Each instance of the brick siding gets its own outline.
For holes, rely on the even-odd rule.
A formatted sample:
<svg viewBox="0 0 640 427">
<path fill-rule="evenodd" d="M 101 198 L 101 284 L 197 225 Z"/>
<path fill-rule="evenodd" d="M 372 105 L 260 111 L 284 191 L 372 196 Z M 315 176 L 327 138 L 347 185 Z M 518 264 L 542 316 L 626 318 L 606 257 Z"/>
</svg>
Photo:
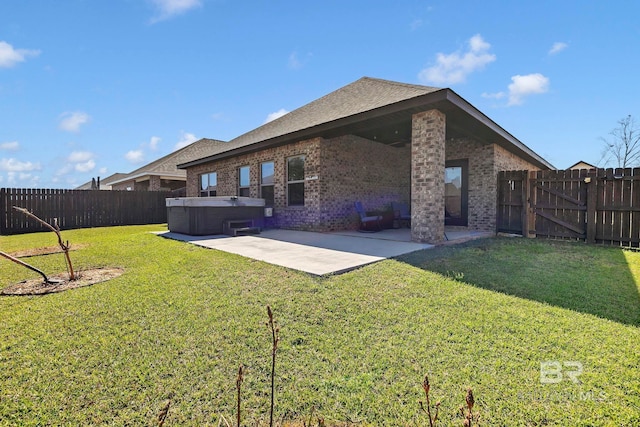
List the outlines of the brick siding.
<svg viewBox="0 0 640 427">
<path fill-rule="evenodd" d="M 410 155 L 408 147 L 402 148 L 391 147 L 351 135 L 330 139 L 317 138 L 201 165 L 189 169 L 187 175 L 187 197 L 199 196 L 199 174 L 217 172 L 217 196 L 236 196 L 238 178 L 237 171 L 240 166 L 250 166 L 250 197 L 259 197 L 260 163 L 268 161 L 274 161 L 274 225 L 290 229 L 325 231 L 355 228 L 359 225 L 353 202 L 360 200 L 368 210 L 384 209 L 393 201 L 409 201 L 409 175 Z M 286 159 L 298 155 L 305 155 L 305 205 L 288 207 L 286 197 Z"/>
<path fill-rule="evenodd" d="M 414 116 L 414 143 L 403 147 L 393 147 L 352 135 L 346 135 L 330 139 L 316 138 L 192 167 L 187 170 L 187 197 L 199 196 L 199 176 L 204 173 L 217 172 L 217 196 L 237 196 L 238 167 L 250 166 L 250 197 L 260 197 L 260 163 L 274 161 L 274 215 L 272 225 L 290 229 L 324 231 L 358 228 L 359 223 L 354 208 L 354 201 L 361 201 L 367 210 L 384 210 L 394 201 L 411 203 L 414 228 L 419 231 L 414 240 L 436 242 L 442 238 L 444 230 L 444 161 L 467 159 L 469 164 L 468 223 L 469 230 L 495 231 L 495 224 L 498 170 L 538 169 L 496 144 L 482 143 L 472 139 L 448 139 L 443 145 L 445 116 L 433 109 L 436 113 L 425 112 Z M 286 158 L 305 155 L 305 206 L 287 207 Z M 415 140 L 422 138 L 422 142 L 416 144 Z"/>
<path fill-rule="evenodd" d="M 445 207 L 444 192 L 444 176 L 446 117 L 443 113 L 437 110 L 430 110 L 425 112 L 414 114 L 412 120 L 412 144 L 411 163 L 412 171 L 411 194 L 412 240 L 422 242 L 437 243 L 444 239 L 444 211 Z"/>
<path fill-rule="evenodd" d="M 446 161 L 467 159 L 469 163 L 468 180 L 468 228 L 473 230 L 486 231 L 495 231 L 496 222 L 497 177 L 498 171 L 509 170 L 536 170 L 540 169 L 495 144 L 484 144 L 472 139 L 451 139 L 446 141 Z"/>
<path fill-rule="evenodd" d="M 319 155 L 322 138 L 317 138 L 273 148 L 196 166 L 187 170 L 187 197 L 195 197 L 199 196 L 200 186 L 199 178 L 201 174 L 213 172 L 217 172 L 217 196 L 233 196 L 238 194 L 238 168 L 242 166 L 250 166 L 250 197 L 260 197 L 260 163 L 274 161 L 274 210 L 276 225 L 286 228 L 308 230 L 317 229 L 315 225 L 318 221 L 318 213 L 320 202 L 318 180 L 305 180 L 305 206 L 298 206 L 288 207 L 286 197 L 287 190 L 286 173 L 286 159 L 293 156 L 305 155 L 305 178 L 318 175 Z"/>
<path fill-rule="evenodd" d="M 348 135 L 326 141 L 321 148 L 321 203 L 320 211 L 321 229 L 328 230 L 353 229 L 359 227 L 359 220 L 354 207 L 354 201 L 360 201 L 366 210 L 390 210 L 390 204 L 395 201 L 409 202 L 410 182 L 410 147 L 393 147 L 352 135 Z"/>
</svg>

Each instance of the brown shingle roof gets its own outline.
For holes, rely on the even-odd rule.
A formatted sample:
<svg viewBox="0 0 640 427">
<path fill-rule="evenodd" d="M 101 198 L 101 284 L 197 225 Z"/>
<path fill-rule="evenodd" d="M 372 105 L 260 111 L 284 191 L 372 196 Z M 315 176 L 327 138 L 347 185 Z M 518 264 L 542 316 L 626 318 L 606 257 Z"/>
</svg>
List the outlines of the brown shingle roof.
<svg viewBox="0 0 640 427">
<path fill-rule="evenodd" d="M 231 140 L 223 149 L 210 155 L 218 154 L 283 136 L 348 117 L 440 90 L 439 88 L 403 83 L 367 77 L 363 77 L 356 81 L 326 95 L 240 136 Z M 188 161 L 178 165 L 182 168 Z"/>
<path fill-rule="evenodd" d="M 186 171 L 182 169 L 178 169 L 177 165 L 213 155 L 219 152 L 224 151 L 228 143 L 223 141 L 213 139 L 203 138 L 158 159 L 145 165 L 111 182 L 116 183 L 143 176 L 152 175 L 157 175 L 181 177 L 186 177 Z"/>
<path fill-rule="evenodd" d="M 229 142 L 230 149 L 255 143 L 347 117 L 439 90 L 439 88 L 408 84 L 367 77 L 364 77 L 356 81 L 259 127 L 234 139 Z"/>
<path fill-rule="evenodd" d="M 439 109 L 447 115 L 448 130 L 461 130 L 461 134 L 470 134 L 479 139 L 496 143 L 500 145 L 542 168 L 554 167 L 450 89 L 410 84 L 366 77 L 356 81 L 240 136 L 232 140 L 226 145 L 220 147 L 219 151 L 206 157 L 178 164 L 183 169 L 211 161 L 257 150 L 267 147 L 319 136 L 329 136 L 339 131 L 360 132 L 361 136 L 369 138 L 363 133 L 363 126 L 380 127 L 384 120 L 395 123 L 404 119 L 410 127 L 411 115 L 429 108 Z"/>
</svg>

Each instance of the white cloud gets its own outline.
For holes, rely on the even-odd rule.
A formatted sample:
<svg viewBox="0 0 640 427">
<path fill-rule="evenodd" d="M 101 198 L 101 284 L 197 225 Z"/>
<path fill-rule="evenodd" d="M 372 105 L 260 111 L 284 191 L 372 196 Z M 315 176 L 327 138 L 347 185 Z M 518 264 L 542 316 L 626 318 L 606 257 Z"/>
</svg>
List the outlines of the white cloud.
<svg viewBox="0 0 640 427">
<path fill-rule="evenodd" d="M 202 0 L 151 0 L 156 9 L 156 14 L 151 18 L 151 23 L 156 23 L 173 17 L 184 13 L 190 10 L 202 6 Z"/>
<path fill-rule="evenodd" d="M 129 150 L 125 155 L 126 160 L 130 162 L 135 164 L 138 163 L 142 163 L 144 160 L 144 154 L 142 150 Z"/>
<path fill-rule="evenodd" d="M 161 141 L 161 138 L 156 136 L 152 136 L 150 139 L 149 144 L 149 148 L 154 151 L 157 150 L 159 142 Z"/>
<path fill-rule="evenodd" d="M 36 170 L 40 170 L 41 168 L 40 164 L 27 161 L 28 162 L 22 162 L 17 160 L 13 158 L 2 158 L 0 161 L 0 169 L 9 172 L 26 172 Z"/>
<path fill-rule="evenodd" d="M 19 146 L 19 142 L 17 141 L 10 141 L 8 142 L 0 143 L 0 150 L 12 151 L 16 151 L 20 148 Z"/>
<path fill-rule="evenodd" d="M 491 45 L 485 41 L 479 33 L 469 39 L 468 44 L 468 49 L 464 52 L 455 52 L 450 54 L 438 53 L 436 57 L 436 64 L 428 68 L 421 70 L 417 77 L 423 82 L 434 84 L 452 84 L 464 82 L 469 74 L 475 71 L 480 70 L 490 63 L 496 60 L 496 56 L 488 52 Z"/>
<path fill-rule="evenodd" d="M 74 151 L 68 156 L 67 160 L 72 163 L 76 163 L 85 162 L 89 160 L 94 158 L 94 154 L 90 152 L 86 151 Z"/>
<path fill-rule="evenodd" d="M 410 24 L 410 27 L 411 31 L 414 31 L 421 27 L 423 24 L 423 20 L 419 18 L 418 19 L 414 19 Z"/>
<path fill-rule="evenodd" d="M 25 172 L 7 172 L 7 184 L 12 186 L 29 187 L 36 188 L 40 180 L 40 176 Z M 0 178 L 0 182 L 2 181 Z"/>
<path fill-rule="evenodd" d="M 54 182 L 58 182 L 59 178 L 57 177 L 60 177 L 69 173 L 73 169 L 73 165 L 69 163 L 62 166 L 55 174 L 55 178 Z"/>
<path fill-rule="evenodd" d="M 312 58 L 313 54 L 309 52 L 301 58 L 298 54 L 298 52 L 294 51 L 289 55 L 288 62 L 288 68 L 295 70 L 299 70 Z"/>
<path fill-rule="evenodd" d="M 96 166 L 95 157 L 95 153 L 88 151 L 73 151 L 66 157 L 66 163 L 55 172 L 54 178 L 54 182 L 59 182 L 62 176 L 69 174 L 73 171 L 84 173 L 94 170 Z"/>
<path fill-rule="evenodd" d="M 548 92 L 550 83 L 549 79 L 540 73 L 533 73 L 535 74 L 521 75 L 516 75 L 511 78 L 512 82 L 508 87 L 509 91 L 509 99 L 508 104 L 509 106 L 520 105 L 524 102 L 524 97 L 535 94 L 540 94 Z"/>
<path fill-rule="evenodd" d="M 81 112 L 65 112 L 60 115 L 60 119 L 59 128 L 62 130 L 72 132 L 77 132 L 83 124 L 87 123 L 90 119 L 90 117 L 87 113 Z"/>
<path fill-rule="evenodd" d="M 297 52 L 293 52 L 289 55 L 288 66 L 290 68 L 296 70 L 296 69 L 300 69 L 302 67 L 302 63 L 301 62 L 298 58 Z"/>
<path fill-rule="evenodd" d="M 32 57 L 36 56 L 40 54 L 39 50 L 18 49 L 14 49 L 12 45 L 4 41 L 0 41 L 0 68 L 8 68 L 12 67 L 18 63 L 24 61 L 28 57 Z"/>
<path fill-rule="evenodd" d="M 198 139 L 194 134 L 182 131 L 181 132 L 181 138 L 175 145 L 174 149 L 179 149 L 185 147 L 198 140 Z"/>
<path fill-rule="evenodd" d="M 286 110 L 282 108 L 277 111 L 273 112 L 269 114 L 268 115 L 263 124 L 265 124 L 277 119 L 287 114 L 289 111 Z"/>
<path fill-rule="evenodd" d="M 506 95 L 506 93 L 504 92 L 490 93 L 485 92 L 480 95 L 484 98 L 493 99 L 501 99 L 505 97 Z"/>
<path fill-rule="evenodd" d="M 568 47 L 568 44 L 563 42 L 555 42 L 551 48 L 548 53 L 549 55 L 553 55 L 558 53 L 564 50 Z"/>
<path fill-rule="evenodd" d="M 94 160 L 90 159 L 86 161 L 78 163 L 75 164 L 74 168 L 77 172 L 81 172 L 84 173 L 92 171 L 95 167 L 96 165 Z"/>
<path fill-rule="evenodd" d="M 103 167 L 98 170 L 98 171 L 101 175 L 105 175 L 107 173 L 108 169 L 105 167 Z"/>
</svg>

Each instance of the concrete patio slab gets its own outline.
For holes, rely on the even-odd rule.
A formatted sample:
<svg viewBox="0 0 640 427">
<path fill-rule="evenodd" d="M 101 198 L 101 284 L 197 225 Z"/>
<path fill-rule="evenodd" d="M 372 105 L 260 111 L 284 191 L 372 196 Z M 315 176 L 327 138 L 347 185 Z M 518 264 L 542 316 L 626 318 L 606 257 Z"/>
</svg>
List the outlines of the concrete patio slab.
<svg viewBox="0 0 640 427">
<path fill-rule="evenodd" d="M 188 242 L 199 246 L 224 251 L 317 275 L 339 274 L 368 264 L 415 251 L 433 247 L 433 245 L 383 238 L 385 231 L 375 234 L 377 238 L 367 234 L 356 233 L 357 235 L 347 234 L 310 232 L 287 230 L 267 230 L 258 235 L 231 237 L 222 235 L 208 236 L 192 236 L 169 232 L 157 233 L 163 237 Z M 405 234 L 397 233 L 399 237 Z"/>
</svg>

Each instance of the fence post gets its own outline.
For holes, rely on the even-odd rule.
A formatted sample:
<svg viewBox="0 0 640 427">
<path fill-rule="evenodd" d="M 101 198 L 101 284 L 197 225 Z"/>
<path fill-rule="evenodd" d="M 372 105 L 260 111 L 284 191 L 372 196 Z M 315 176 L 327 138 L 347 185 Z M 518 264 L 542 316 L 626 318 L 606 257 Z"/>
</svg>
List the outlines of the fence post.
<svg viewBox="0 0 640 427">
<path fill-rule="evenodd" d="M 528 233 L 528 204 L 528 190 L 527 192 L 528 184 L 528 179 L 527 181 L 528 174 L 528 170 L 521 170 L 521 202 L 522 206 L 521 213 L 521 220 L 522 228 L 521 233 L 523 237 L 527 237 Z"/>
<path fill-rule="evenodd" d="M 536 238 L 536 222 L 535 209 L 534 207 L 536 203 L 535 197 L 536 193 L 534 186 L 537 171 L 528 171 L 524 177 L 526 192 L 524 209 L 525 207 L 527 214 L 525 236 L 529 238 Z"/>
<path fill-rule="evenodd" d="M 5 188 L 0 188 L 0 235 L 4 235 L 6 232 L 6 192 Z"/>
<path fill-rule="evenodd" d="M 598 192 L 597 193 L 598 182 L 597 173 L 593 174 L 590 172 L 588 177 L 585 178 L 585 183 L 587 186 L 587 210 L 585 218 L 587 231 L 586 236 L 586 243 L 596 243 L 596 216 Z"/>
</svg>

